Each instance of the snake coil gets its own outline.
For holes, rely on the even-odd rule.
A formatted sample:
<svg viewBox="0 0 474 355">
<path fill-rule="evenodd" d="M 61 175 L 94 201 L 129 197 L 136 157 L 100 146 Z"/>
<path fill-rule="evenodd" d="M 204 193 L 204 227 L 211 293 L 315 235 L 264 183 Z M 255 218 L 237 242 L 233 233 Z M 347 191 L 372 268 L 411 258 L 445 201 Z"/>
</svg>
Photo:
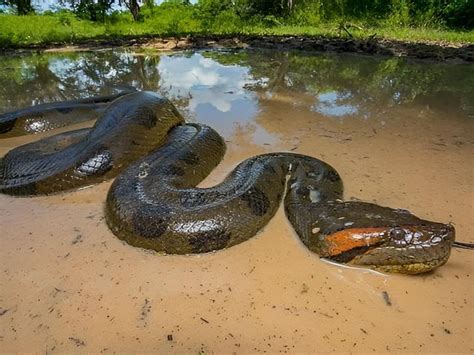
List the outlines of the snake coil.
<svg viewBox="0 0 474 355">
<path fill-rule="evenodd" d="M 196 187 L 221 160 L 225 152 L 225 143 L 218 133 L 208 126 L 197 124 L 186 124 L 180 114 L 168 100 L 152 92 L 132 92 L 100 100 L 90 99 L 88 112 L 98 111 L 96 105 L 101 105 L 99 117 L 93 128 L 64 133 L 12 149 L 0 162 L 0 192 L 15 195 L 49 194 L 99 182 L 117 176 L 108 193 L 105 207 L 106 223 L 116 236 L 134 246 L 151 249 L 164 253 L 202 253 L 229 247 L 249 239 L 265 226 L 275 213 L 283 199 L 287 217 L 301 240 L 309 249 L 320 256 L 337 262 L 365 266 L 383 271 L 415 274 L 425 272 L 444 264 L 448 260 L 452 246 L 472 248 L 471 244 L 454 242 L 454 226 L 420 219 L 406 210 L 388 208 L 365 202 L 344 201 L 342 181 L 336 170 L 325 162 L 309 156 L 285 152 L 258 155 L 241 162 L 220 184 L 209 188 Z M 5 136 L 14 132 L 35 133 L 25 128 L 34 126 L 33 116 L 41 116 L 41 127 L 48 129 L 56 126 L 57 114 L 72 116 L 85 108 L 77 102 L 45 105 L 0 115 L 0 127 Z"/>
</svg>

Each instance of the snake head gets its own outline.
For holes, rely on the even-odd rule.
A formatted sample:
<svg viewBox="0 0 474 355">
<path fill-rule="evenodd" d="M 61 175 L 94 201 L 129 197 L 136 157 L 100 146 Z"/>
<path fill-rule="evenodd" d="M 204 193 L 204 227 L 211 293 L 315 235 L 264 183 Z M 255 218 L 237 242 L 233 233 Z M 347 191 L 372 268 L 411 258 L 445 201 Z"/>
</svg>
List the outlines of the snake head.
<svg viewBox="0 0 474 355">
<path fill-rule="evenodd" d="M 413 274 L 424 273 L 444 264 L 448 260 L 455 233 L 454 229 L 451 225 L 429 222 L 420 224 L 373 228 L 350 229 L 335 233 L 327 237 L 332 246 L 333 251 L 341 251 L 340 246 L 352 247 L 330 257 L 333 261 L 345 261 L 353 265 L 366 266 L 380 271 Z"/>
<path fill-rule="evenodd" d="M 448 260 L 455 237 L 455 231 L 452 225 L 433 222 L 420 219 L 405 210 L 394 209 L 361 202 L 347 202 L 334 205 L 326 217 L 326 223 L 322 224 L 320 218 L 318 235 L 314 236 L 317 241 L 317 252 L 323 257 L 336 262 L 367 267 L 380 271 L 410 274 L 424 273 L 444 264 Z"/>
</svg>

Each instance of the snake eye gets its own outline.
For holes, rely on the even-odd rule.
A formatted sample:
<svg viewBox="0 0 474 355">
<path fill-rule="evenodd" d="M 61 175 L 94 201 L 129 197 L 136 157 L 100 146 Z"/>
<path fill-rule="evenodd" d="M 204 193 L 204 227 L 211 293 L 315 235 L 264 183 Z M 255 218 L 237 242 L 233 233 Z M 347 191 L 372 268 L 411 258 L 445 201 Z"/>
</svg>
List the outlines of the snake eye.
<svg viewBox="0 0 474 355">
<path fill-rule="evenodd" d="M 406 234 L 404 230 L 399 228 L 394 228 L 390 230 L 389 234 L 390 238 L 392 238 L 396 240 L 404 240 Z"/>
</svg>

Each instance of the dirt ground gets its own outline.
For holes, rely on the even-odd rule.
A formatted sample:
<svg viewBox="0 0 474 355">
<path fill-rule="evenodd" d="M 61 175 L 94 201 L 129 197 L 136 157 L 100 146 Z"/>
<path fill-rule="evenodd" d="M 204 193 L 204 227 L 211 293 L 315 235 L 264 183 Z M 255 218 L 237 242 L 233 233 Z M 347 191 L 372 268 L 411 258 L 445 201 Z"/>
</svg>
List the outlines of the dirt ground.
<svg viewBox="0 0 474 355">
<path fill-rule="evenodd" d="M 245 243 L 214 253 L 190 256 L 162 256 L 129 246 L 116 238 L 104 224 L 103 205 L 110 182 L 89 188 L 48 197 L 18 198 L 0 195 L 1 248 L 0 345 L 3 352 L 175 352 L 196 353 L 309 352 L 414 352 L 473 353 L 473 259 L 468 250 L 454 250 L 448 263 L 433 272 L 419 276 L 386 275 L 366 270 L 332 265 L 319 259 L 301 244 L 281 210 L 261 233 Z M 257 153 L 286 150 L 316 156 L 333 165 L 344 179 L 347 197 L 408 209 L 423 218 L 454 223 L 459 239 L 472 242 L 473 171 L 472 119 L 450 118 L 427 110 L 391 109 L 383 122 L 359 119 L 329 120 L 321 114 L 303 109 L 298 97 L 276 95 L 271 98 L 260 98 L 260 114 L 256 118 L 257 131 L 233 125 L 225 136 L 229 148 L 224 161 L 203 184 L 216 184 L 241 160 Z M 0 140 L 0 155 L 34 138 L 22 137 Z"/>
</svg>

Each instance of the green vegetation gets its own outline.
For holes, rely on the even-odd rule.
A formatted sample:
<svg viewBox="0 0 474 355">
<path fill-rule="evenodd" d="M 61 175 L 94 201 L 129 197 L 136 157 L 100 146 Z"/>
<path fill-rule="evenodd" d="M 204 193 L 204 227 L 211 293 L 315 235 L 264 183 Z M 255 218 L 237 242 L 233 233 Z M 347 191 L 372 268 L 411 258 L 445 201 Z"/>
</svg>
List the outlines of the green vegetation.
<svg viewBox="0 0 474 355">
<path fill-rule="evenodd" d="M 186 0 L 169 0 L 157 6 L 153 1 L 119 0 L 129 11 L 110 11 L 114 0 L 63 0 L 59 3 L 70 5 L 68 10 L 63 8 L 39 14 L 32 13 L 31 0 L 0 0 L 0 4 L 8 5 L 0 16 L 0 47 L 14 47 L 57 42 L 74 42 L 85 39 L 134 37 L 146 35 L 166 36 L 204 34 L 233 35 L 300 35 L 357 38 L 373 37 L 416 41 L 423 40 L 469 43 L 474 43 L 474 0 L 376 0 L 368 1 L 346 0 L 200 0 L 195 6 Z"/>
</svg>

